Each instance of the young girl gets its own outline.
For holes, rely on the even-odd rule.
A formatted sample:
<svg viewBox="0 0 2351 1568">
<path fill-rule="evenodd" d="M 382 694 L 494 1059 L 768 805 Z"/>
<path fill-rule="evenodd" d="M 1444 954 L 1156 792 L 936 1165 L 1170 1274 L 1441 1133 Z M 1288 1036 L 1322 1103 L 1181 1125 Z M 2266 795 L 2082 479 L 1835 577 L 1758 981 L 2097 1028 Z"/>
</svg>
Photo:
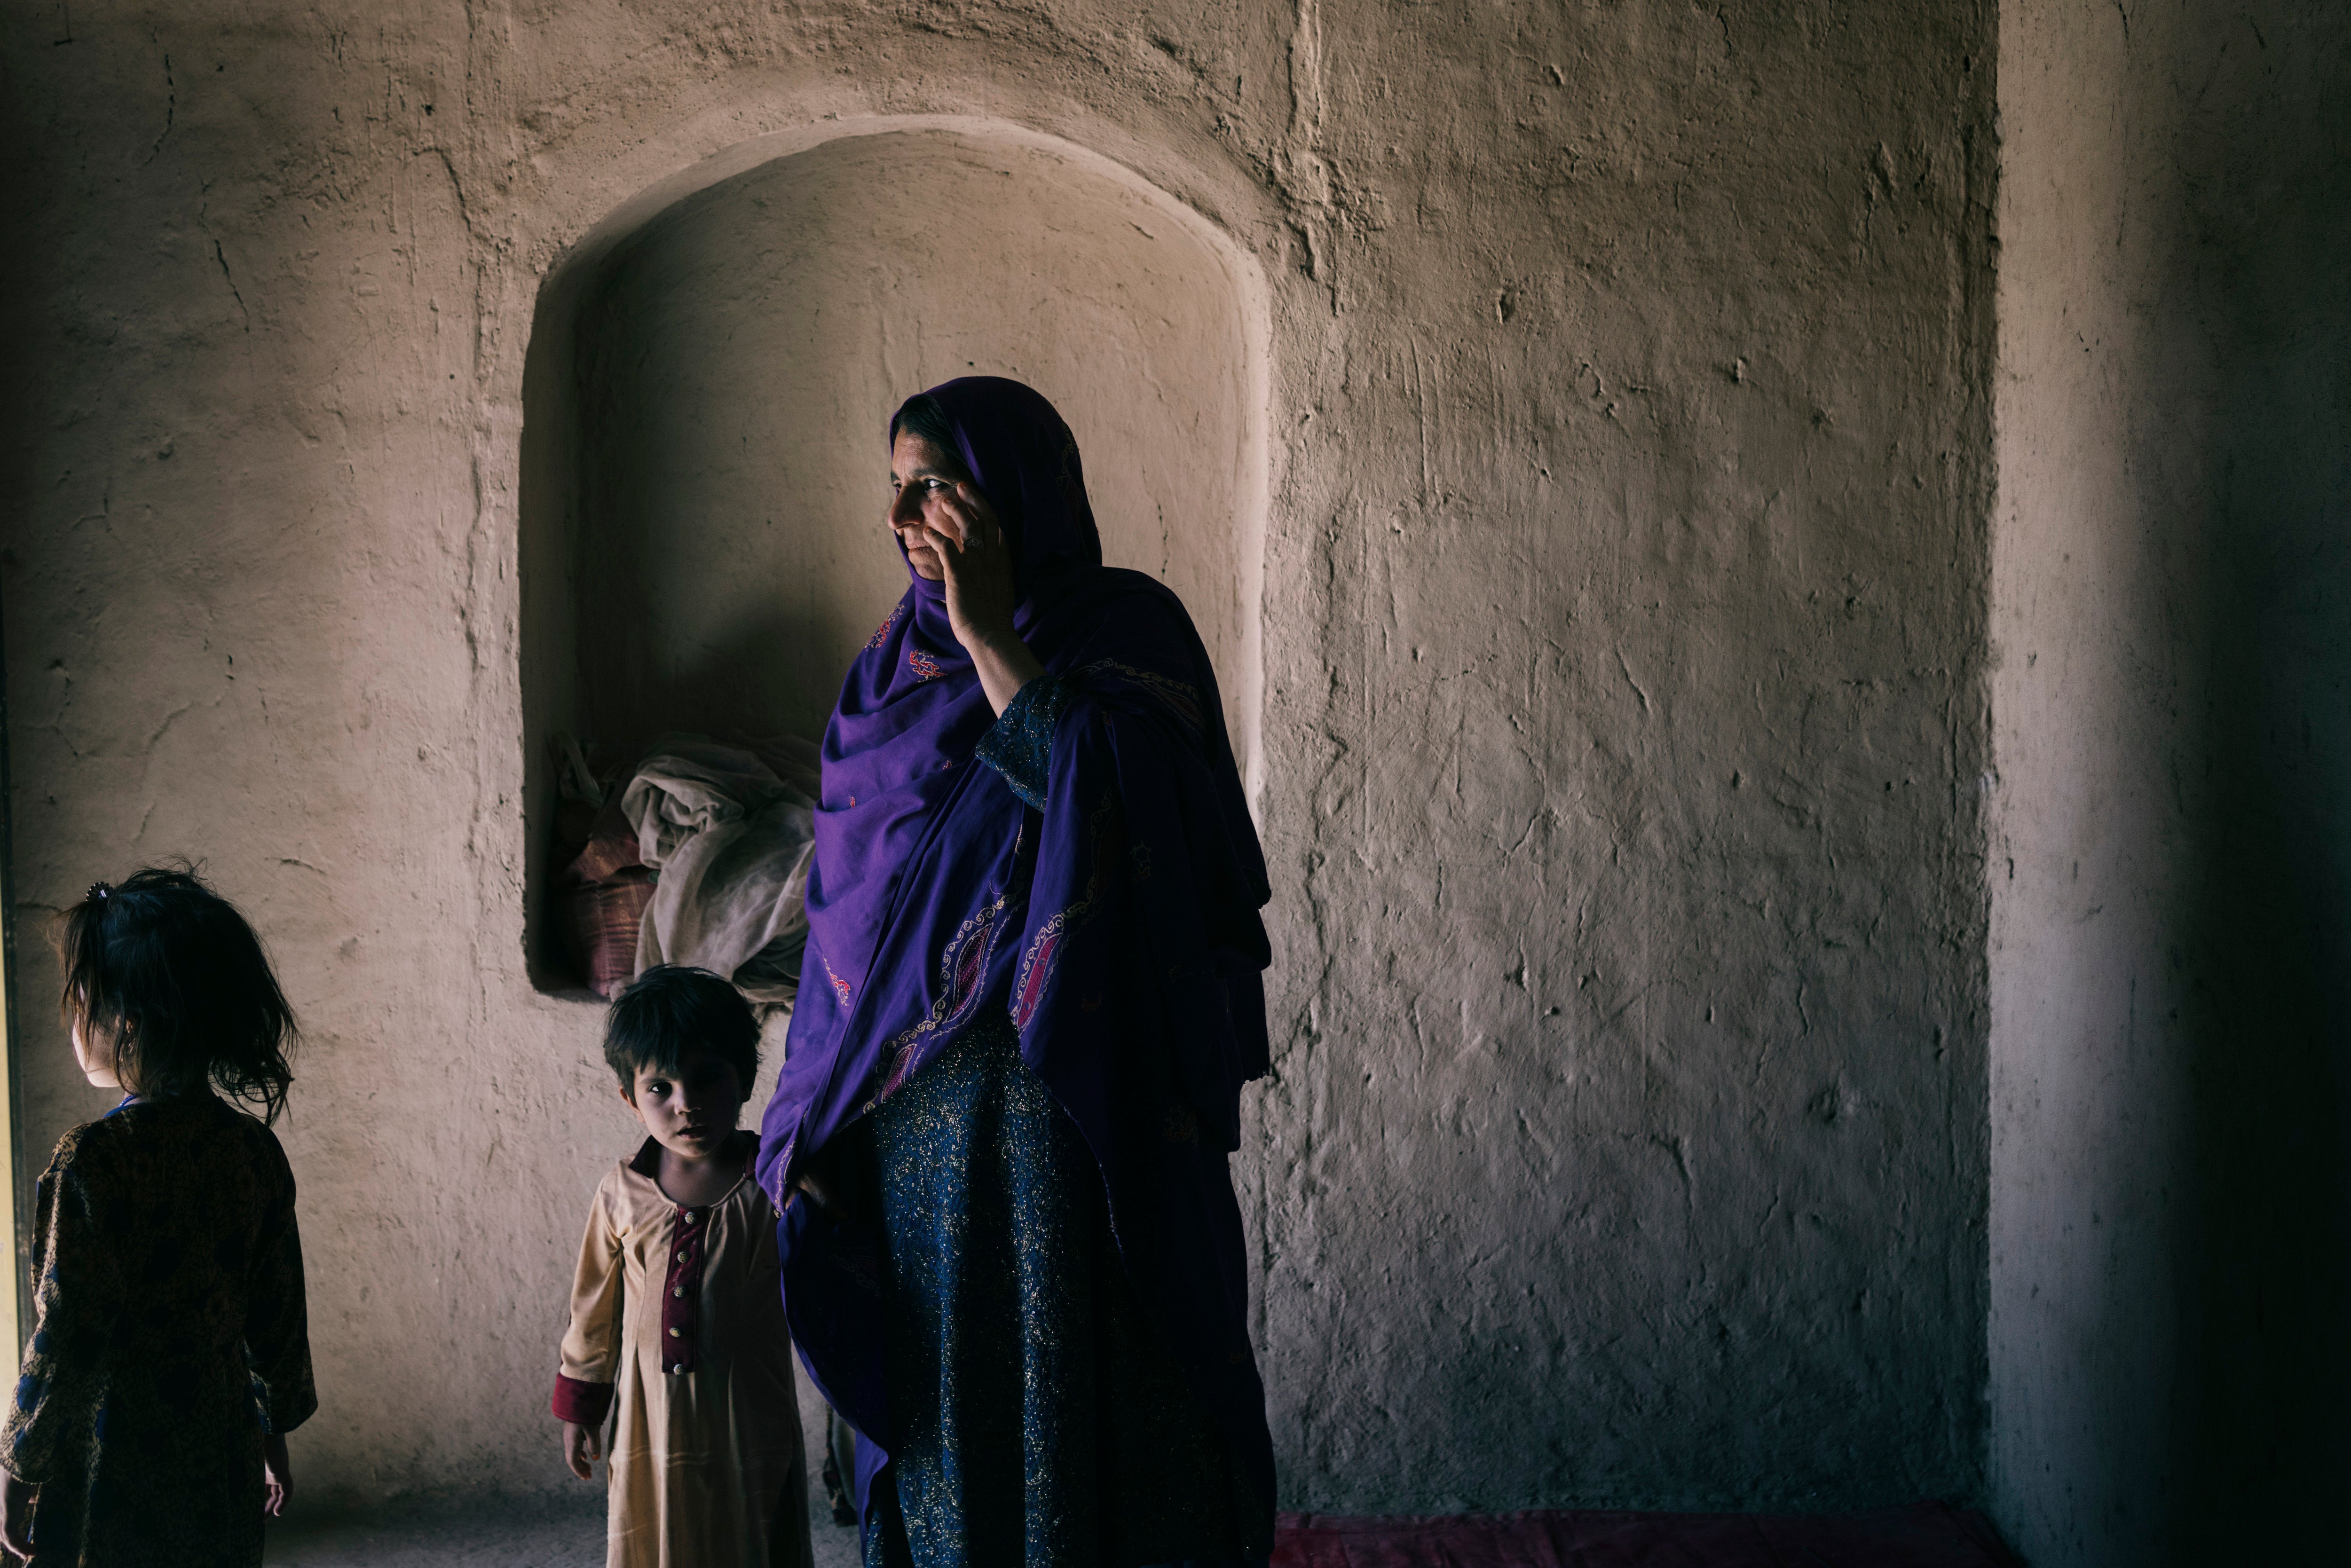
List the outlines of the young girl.
<svg viewBox="0 0 2351 1568">
<path fill-rule="evenodd" d="M 63 1008 L 78 1064 L 93 1086 L 127 1091 L 113 1113 L 66 1134 L 37 1186 L 33 1241 L 37 1321 L 0 1439 L 0 1546 L 42 1568 L 249 1568 L 262 1563 L 263 1517 L 281 1511 L 290 1485 L 285 1435 L 315 1410 L 292 1173 L 268 1124 L 283 1107 L 291 1076 L 284 1054 L 294 1021 L 254 933 L 235 909 L 186 871 L 148 869 L 116 886 L 99 883 L 59 919 Z"/>
<path fill-rule="evenodd" d="M 758 1022 L 733 985 L 704 970 L 664 966 L 647 970 L 611 1008 L 604 1048 L 623 1100 L 649 1134 L 632 1157 L 610 1168 L 598 1187 L 583 1242 L 553 1401 L 568 1466 L 590 1479 L 607 1418 L 618 1405 L 608 1464 L 608 1568 L 810 1568 L 808 1492 L 790 1346 L 780 1295 L 775 1210 L 748 1174 L 758 1140 L 736 1125 L 757 1070 Z"/>
</svg>

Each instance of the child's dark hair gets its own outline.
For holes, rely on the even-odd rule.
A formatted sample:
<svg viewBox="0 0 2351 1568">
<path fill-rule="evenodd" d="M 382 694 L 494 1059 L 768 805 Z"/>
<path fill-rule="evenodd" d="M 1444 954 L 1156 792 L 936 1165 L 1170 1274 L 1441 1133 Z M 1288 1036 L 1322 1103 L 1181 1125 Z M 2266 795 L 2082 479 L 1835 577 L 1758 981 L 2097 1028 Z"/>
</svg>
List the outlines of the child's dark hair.
<svg viewBox="0 0 2351 1568">
<path fill-rule="evenodd" d="M 60 1009 L 69 1026 L 78 1020 L 89 1046 L 113 1050 L 117 1075 L 125 1088 L 144 1097 L 166 1097 L 201 1090 L 208 1081 L 226 1096 L 260 1107 L 266 1123 L 281 1113 L 292 1076 L 285 1053 L 297 1036 L 296 1022 L 256 935 L 238 911 L 186 868 L 144 868 L 118 884 L 95 883 L 83 900 L 59 915 L 55 937 L 63 972 Z"/>
<path fill-rule="evenodd" d="M 647 1068 L 675 1074 L 688 1052 L 708 1050 L 734 1067 L 747 1094 L 758 1071 L 759 1025 L 749 1006 L 730 982 L 705 969 L 677 966 L 657 966 L 643 972 L 612 1004 L 607 1016 L 603 1056 L 632 1100 L 637 1074 Z"/>
</svg>

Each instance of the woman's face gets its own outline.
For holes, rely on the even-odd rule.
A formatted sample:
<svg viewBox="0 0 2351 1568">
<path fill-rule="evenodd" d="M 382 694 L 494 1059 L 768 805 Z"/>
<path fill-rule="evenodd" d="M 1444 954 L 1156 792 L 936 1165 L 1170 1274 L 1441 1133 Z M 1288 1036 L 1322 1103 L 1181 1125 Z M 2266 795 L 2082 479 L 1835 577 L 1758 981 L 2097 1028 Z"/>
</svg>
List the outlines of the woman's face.
<svg viewBox="0 0 2351 1568">
<path fill-rule="evenodd" d="M 916 435 L 902 432 L 893 442 L 890 483 L 892 495 L 887 524 L 896 533 L 916 574 L 926 580 L 942 581 L 945 570 L 936 549 L 929 541 L 925 526 L 960 539 L 961 536 L 955 520 L 942 509 L 942 502 L 953 499 L 956 483 L 968 478 L 953 456 Z"/>
</svg>

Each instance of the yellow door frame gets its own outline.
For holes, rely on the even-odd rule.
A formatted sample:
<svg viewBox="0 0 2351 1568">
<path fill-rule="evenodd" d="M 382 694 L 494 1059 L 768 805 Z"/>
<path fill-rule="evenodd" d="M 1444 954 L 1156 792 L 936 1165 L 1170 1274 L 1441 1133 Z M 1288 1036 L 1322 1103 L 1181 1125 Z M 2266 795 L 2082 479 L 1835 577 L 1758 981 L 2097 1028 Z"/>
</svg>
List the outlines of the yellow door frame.
<svg viewBox="0 0 2351 1568">
<path fill-rule="evenodd" d="M 28 1281 L 26 1239 L 20 1222 L 19 1080 L 17 1039 L 15 1028 L 16 997 L 14 955 L 16 915 L 13 879 L 12 790 L 7 742 L 7 709 L 5 658 L 0 658 L 0 1155 L 5 1157 L 5 1179 L 0 1179 L 0 1235 L 7 1240 L 5 1261 L 0 1261 L 0 1324 L 14 1331 L 20 1351 L 29 1329 L 23 1320 L 24 1284 Z"/>
</svg>

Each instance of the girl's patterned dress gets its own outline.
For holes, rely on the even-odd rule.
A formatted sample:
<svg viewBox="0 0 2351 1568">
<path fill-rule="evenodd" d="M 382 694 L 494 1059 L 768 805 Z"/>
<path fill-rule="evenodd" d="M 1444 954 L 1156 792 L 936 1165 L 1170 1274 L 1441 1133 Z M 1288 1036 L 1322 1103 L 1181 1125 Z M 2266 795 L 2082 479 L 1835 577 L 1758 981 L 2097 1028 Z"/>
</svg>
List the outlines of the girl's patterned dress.
<svg viewBox="0 0 2351 1568">
<path fill-rule="evenodd" d="M 262 1562 L 265 1432 L 287 1432 L 315 1411 L 293 1177 L 277 1138 L 262 1123 L 203 1092 L 157 1101 L 132 1100 L 63 1137 L 37 1188 L 33 1251 L 37 1318 L 11 1411 L 0 1431 L 0 1466 L 40 1489 L 32 1523 L 35 1568 L 248 1568 Z"/>
</svg>

